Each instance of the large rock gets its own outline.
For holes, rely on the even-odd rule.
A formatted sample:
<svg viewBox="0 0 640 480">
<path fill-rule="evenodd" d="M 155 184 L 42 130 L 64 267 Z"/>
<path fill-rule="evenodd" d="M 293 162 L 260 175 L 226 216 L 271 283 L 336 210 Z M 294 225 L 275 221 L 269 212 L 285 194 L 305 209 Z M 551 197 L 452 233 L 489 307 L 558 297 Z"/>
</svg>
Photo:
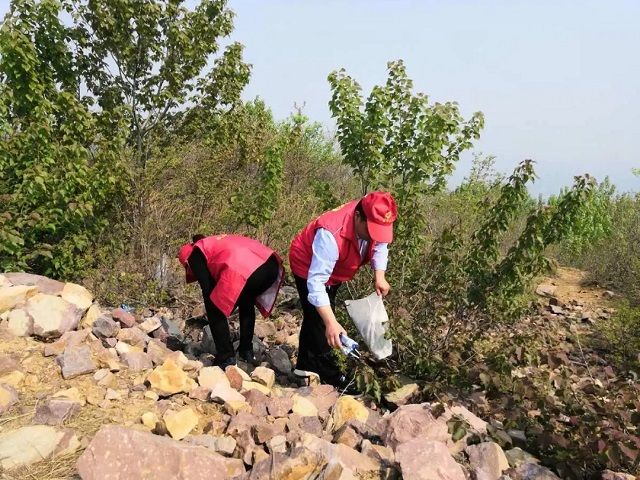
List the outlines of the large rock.
<svg viewBox="0 0 640 480">
<path fill-rule="evenodd" d="M 161 366 L 157 367 L 151 372 L 147 378 L 152 388 L 161 394 L 167 396 L 182 392 L 188 393 L 197 386 L 194 380 L 191 379 L 172 359 L 168 358 Z"/>
<path fill-rule="evenodd" d="M 119 323 L 110 318 L 102 316 L 94 320 L 92 327 L 92 333 L 97 337 L 102 339 L 107 338 L 115 338 L 118 334 L 121 328 Z"/>
<path fill-rule="evenodd" d="M 95 372 L 97 368 L 91 357 L 91 351 L 88 345 L 79 345 L 65 348 L 64 353 L 55 359 L 61 367 L 63 379 L 67 380 L 82 375 Z"/>
<path fill-rule="evenodd" d="M 53 295 L 59 295 L 62 291 L 64 287 L 64 283 L 44 276 L 19 272 L 21 273 L 5 273 L 4 277 L 8 280 L 15 286 L 27 286 L 34 287 L 37 292 Z"/>
<path fill-rule="evenodd" d="M 189 408 L 186 408 L 178 411 L 167 410 L 163 417 L 166 427 L 172 438 L 180 440 L 186 437 L 198 424 L 199 418 L 193 409 Z"/>
<path fill-rule="evenodd" d="M 315 478 L 319 478 L 328 462 L 327 458 L 318 453 L 302 447 L 293 450 L 290 454 L 274 453 L 269 458 L 254 465 L 247 477 L 250 480 L 270 480 L 274 479 L 283 480 L 297 480 Z"/>
<path fill-rule="evenodd" d="M 93 299 L 93 295 L 83 286 L 73 283 L 66 283 L 63 288 L 61 293 L 61 297 L 68 302 L 76 306 L 76 307 L 84 312 L 92 305 Z"/>
<path fill-rule="evenodd" d="M 477 480 L 498 480 L 504 470 L 509 469 L 509 462 L 502 449 L 497 443 L 491 442 L 484 442 L 479 444 L 468 446 L 466 452 L 469 458 L 469 462 L 472 469 L 475 474 Z"/>
<path fill-rule="evenodd" d="M 302 441 L 302 445 L 308 449 L 323 456 L 328 462 L 336 462 L 348 467 L 356 474 L 377 473 L 381 466 L 379 462 L 357 451 L 342 444 L 334 444 L 310 434 L 303 434 Z"/>
<path fill-rule="evenodd" d="M 10 333 L 15 336 L 22 337 L 32 336 L 33 332 L 34 321 L 23 309 L 16 309 L 9 312 L 7 322 L 7 326 Z"/>
<path fill-rule="evenodd" d="M 0 314 L 10 310 L 23 303 L 29 298 L 36 295 L 39 291 L 36 287 L 21 285 L 16 285 L 8 287 L 0 288 Z"/>
<path fill-rule="evenodd" d="M 79 448 L 80 444 L 75 434 L 68 430 L 58 430 L 53 427 L 44 425 L 35 425 L 33 426 L 26 426 L 0 435 L 0 466 L 5 469 L 9 469 L 32 464 L 52 456 L 56 456 L 75 452 Z"/>
<path fill-rule="evenodd" d="M 138 431 L 115 425 L 106 425 L 100 429 L 77 462 L 77 470 L 82 480 L 102 480 L 107 478 L 122 479 L 187 480 L 224 480 L 244 473 L 244 467 L 241 460 L 227 458 L 209 449 L 198 446 L 193 446 L 146 432 Z M 114 475 L 108 477 L 109 471 Z"/>
<path fill-rule="evenodd" d="M 10 408 L 18 402 L 19 398 L 17 391 L 13 387 L 9 385 L 4 384 L 0 384 L 0 416 L 7 412 Z"/>
<path fill-rule="evenodd" d="M 166 359 L 171 352 L 161 341 L 155 339 L 151 339 L 147 345 L 146 352 L 150 357 L 154 365 L 161 365 Z"/>
<path fill-rule="evenodd" d="M 211 390 L 219 386 L 230 387 L 230 383 L 228 378 L 224 371 L 218 366 L 212 367 L 205 367 L 200 370 L 198 376 L 198 382 L 201 387 L 207 388 Z"/>
<path fill-rule="evenodd" d="M 236 402 L 245 403 L 245 397 L 240 393 L 234 389 L 227 385 L 222 384 L 218 384 L 210 391 L 210 399 L 214 402 L 223 404 L 228 403 Z"/>
<path fill-rule="evenodd" d="M 307 398 L 299 394 L 295 394 L 292 398 L 293 402 L 292 408 L 292 412 L 302 417 L 307 416 L 312 416 L 317 417 L 318 413 L 317 407 Z"/>
<path fill-rule="evenodd" d="M 267 355 L 267 360 L 269 364 L 271 364 L 275 371 L 281 374 L 286 375 L 291 374 L 292 370 L 292 364 L 287 353 L 283 349 L 279 347 L 271 348 Z"/>
<path fill-rule="evenodd" d="M 33 329 L 34 335 L 44 338 L 57 338 L 61 336 L 66 332 L 74 330 L 78 327 L 83 311 L 79 309 L 72 304 L 61 298 L 56 296 L 44 294 L 37 294 L 30 298 L 27 302 L 25 310 L 33 319 L 34 324 Z"/>
<path fill-rule="evenodd" d="M 440 421 L 434 417 L 428 404 L 422 404 L 418 405 L 406 405 L 399 408 L 384 420 L 382 437 L 386 445 L 396 450 L 399 445 L 410 441 L 415 438 L 419 437 L 424 440 L 431 440 L 439 442 L 447 442 L 450 438 L 446 422 Z"/>
<path fill-rule="evenodd" d="M 401 444 L 396 450 L 396 459 L 400 465 L 403 480 L 466 480 L 462 467 L 456 463 L 445 444 L 440 442 L 419 437 Z"/>
<path fill-rule="evenodd" d="M 61 425 L 68 420 L 80 412 L 81 404 L 75 400 L 59 398 L 51 398 L 42 403 L 37 406 L 35 415 L 32 423 L 36 424 L 51 425 Z"/>
<path fill-rule="evenodd" d="M 332 413 L 333 425 L 333 431 L 335 432 L 348 422 L 353 420 L 357 420 L 365 424 L 369 415 L 368 409 L 354 398 L 349 396 L 341 396 L 334 406 Z"/>
<path fill-rule="evenodd" d="M 98 318 L 102 317 L 102 313 L 99 306 L 96 304 L 92 304 L 88 309 L 84 315 L 81 321 L 81 326 L 84 328 L 92 328 L 93 324 Z"/>
</svg>

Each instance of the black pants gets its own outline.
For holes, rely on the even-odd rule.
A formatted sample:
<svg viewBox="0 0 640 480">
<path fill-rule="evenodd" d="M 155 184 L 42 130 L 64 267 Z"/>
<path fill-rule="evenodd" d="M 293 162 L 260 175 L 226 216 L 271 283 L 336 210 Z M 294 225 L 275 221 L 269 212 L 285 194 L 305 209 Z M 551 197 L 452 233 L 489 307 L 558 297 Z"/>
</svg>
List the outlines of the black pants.
<svg viewBox="0 0 640 480">
<path fill-rule="evenodd" d="M 199 248 L 194 248 L 188 260 L 189 265 L 201 287 L 207 316 L 216 348 L 216 359 L 224 360 L 234 355 L 234 351 L 227 318 L 211 300 L 210 295 L 214 288 L 216 283 L 207 266 L 206 258 Z M 236 306 L 239 310 L 240 332 L 240 342 L 238 350 L 242 351 L 251 350 L 256 318 L 255 307 L 255 299 L 263 293 L 276 282 L 280 268 L 276 258 L 273 254 L 266 262 L 256 269 L 248 279 L 238 299 Z"/>
<path fill-rule="evenodd" d="M 308 295 L 307 280 L 295 275 L 296 285 L 303 311 L 303 319 L 299 339 L 299 350 L 296 368 L 302 370 L 308 370 L 319 374 L 323 382 L 331 383 L 340 376 L 341 372 L 330 346 L 326 340 L 324 323 L 317 310 L 307 299 Z M 332 309 L 335 309 L 335 299 L 339 285 L 326 287 Z"/>
</svg>

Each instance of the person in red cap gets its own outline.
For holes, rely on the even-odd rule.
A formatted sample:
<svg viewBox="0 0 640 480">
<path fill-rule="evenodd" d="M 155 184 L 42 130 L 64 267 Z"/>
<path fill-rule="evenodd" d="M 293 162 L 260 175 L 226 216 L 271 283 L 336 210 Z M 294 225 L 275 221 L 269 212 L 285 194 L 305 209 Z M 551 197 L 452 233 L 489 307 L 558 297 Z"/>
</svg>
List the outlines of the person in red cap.
<svg viewBox="0 0 640 480">
<path fill-rule="evenodd" d="M 290 247 L 289 258 L 303 310 L 303 318 L 299 341 L 299 351 L 295 374 L 300 377 L 308 377 L 316 373 L 323 382 L 344 388 L 347 380 L 340 370 L 331 349 L 341 347 L 340 335 L 346 332 L 337 320 L 334 313 L 336 292 L 341 284 L 353 278 L 361 266 L 370 263 L 374 271 L 374 288 L 379 295 L 386 296 L 391 288 L 385 277 L 388 258 L 388 245 L 393 239 L 393 223 L 397 217 L 396 203 L 390 193 L 377 191 L 323 214 L 308 225 L 294 238 Z"/>
<path fill-rule="evenodd" d="M 228 318 L 234 309 L 238 307 L 240 326 L 240 338 L 238 353 L 241 359 L 256 364 L 252 344 L 256 317 L 254 304 L 265 318 L 269 316 L 272 310 L 284 276 L 284 271 L 281 258 L 271 249 L 254 239 L 236 235 L 224 235 L 208 236 L 196 235 L 191 243 L 183 245 L 179 251 L 178 257 L 185 270 L 187 283 L 198 281 L 202 291 L 205 308 L 216 350 L 214 364 L 223 367 L 237 363 L 229 329 Z"/>
</svg>

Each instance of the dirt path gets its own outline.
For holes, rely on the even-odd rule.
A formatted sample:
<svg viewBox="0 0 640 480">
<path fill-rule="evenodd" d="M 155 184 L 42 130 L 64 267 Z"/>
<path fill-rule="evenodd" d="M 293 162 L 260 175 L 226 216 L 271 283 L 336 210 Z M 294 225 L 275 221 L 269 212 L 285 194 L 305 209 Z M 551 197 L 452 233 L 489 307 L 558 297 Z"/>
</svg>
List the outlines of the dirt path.
<svg viewBox="0 0 640 480">
<path fill-rule="evenodd" d="M 578 269 L 567 267 L 558 267 L 554 275 L 544 278 L 540 285 L 545 286 L 547 285 L 555 287 L 555 291 L 553 295 L 562 303 L 567 304 L 572 303 L 578 303 L 590 309 L 603 308 L 611 307 L 611 301 L 606 290 L 596 286 L 586 283 L 587 273 Z"/>
</svg>

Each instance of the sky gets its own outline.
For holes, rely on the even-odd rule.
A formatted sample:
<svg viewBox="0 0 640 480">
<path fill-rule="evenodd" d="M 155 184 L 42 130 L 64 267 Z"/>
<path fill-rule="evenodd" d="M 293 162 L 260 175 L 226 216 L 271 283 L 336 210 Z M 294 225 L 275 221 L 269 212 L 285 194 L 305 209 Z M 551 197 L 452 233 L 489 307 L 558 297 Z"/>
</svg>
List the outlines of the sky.
<svg viewBox="0 0 640 480">
<path fill-rule="evenodd" d="M 508 174 L 524 158 L 536 160 L 538 177 L 530 192 L 548 196 L 571 184 L 575 175 L 590 173 L 600 180 L 608 175 L 621 191 L 640 191 L 640 178 L 632 176 L 631 169 L 640 167 L 640 0 L 574 0 L 435 1 L 381 0 L 228 0 L 236 15 L 233 39 L 245 44 L 245 60 L 253 65 L 251 80 L 244 93 L 244 99 L 263 98 L 279 120 L 287 117 L 299 105 L 311 120 L 321 122 L 330 134 L 336 130 L 328 108 L 330 93 L 327 76 L 334 69 L 343 68 L 362 85 L 365 94 L 386 80 L 386 65 L 389 60 L 403 59 L 416 90 L 428 94 L 432 101 L 457 101 L 465 118 L 475 111 L 484 112 L 486 125 L 472 151 L 495 156 L 497 169 Z M 465 154 L 450 182 L 452 187 L 468 173 L 473 152 Z M 8 10 L 8 0 L 0 0 L 0 16 Z"/>
<path fill-rule="evenodd" d="M 328 107 L 330 92 L 326 77 L 331 71 L 342 67 L 361 84 L 365 93 L 386 80 L 386 62 L 402 58 L 417 90 L 428 94 L 433 101 L 457 101 L 464 116 L 479 110 L 485 114 L 486 125 L 473 151 L 496 156 L 497 169 L 509 173 L 523 158 L 535 159 L 539 178 L 531 189 L 534 194 L 550 195 L 571 184 L 575 175 L 590 173 L 600 180 L 608 175 L 621 190 L 640 190 L 640 178 L 632 176 L 631 169 L 640 166 L 640 1 L 535 1 L 271 0 L 230 0 L 230 6 L 236 13 L 234 38 L 245 45 L 245 60 L 253 65 L 251 81 L 243 96 L 248 99 L 258 96 L 264 99 L 278 118 L 286 118 L 298 104 L 307 116 L 326 125 L 329 132 L 335 129 Z M 462 161 L 452 181 L 453 185 L 469 171 L 470 153 Z"/>
</svg>

